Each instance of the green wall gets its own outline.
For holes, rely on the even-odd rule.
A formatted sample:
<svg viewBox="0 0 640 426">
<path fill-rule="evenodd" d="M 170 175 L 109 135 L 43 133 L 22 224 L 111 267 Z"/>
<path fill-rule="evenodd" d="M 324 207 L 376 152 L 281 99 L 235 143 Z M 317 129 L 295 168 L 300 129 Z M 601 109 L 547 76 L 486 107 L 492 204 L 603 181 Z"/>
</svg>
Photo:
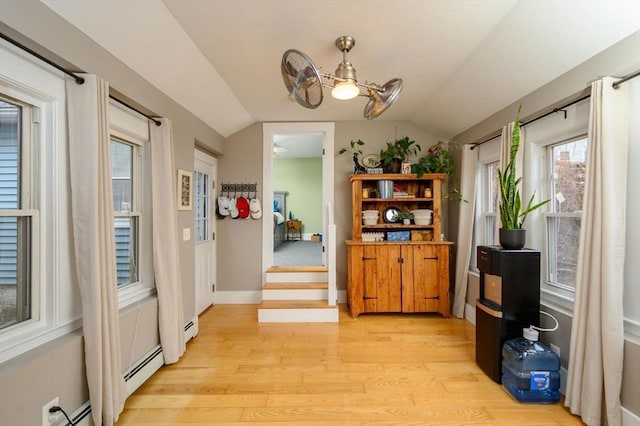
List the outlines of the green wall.
<svg viewBox="0 0 640 426">
<path fill-rule="evenodd" d="M 304 234 L 322 233 L 322 158 L 304 158 L 274 159 L 273 166 L 273 190 L 286 190 L 288 193 L 286 201 L 286 218 L 289 219 L 289 211 L 293 214 L 294 218 L 302 221 Z"/>
</svg>

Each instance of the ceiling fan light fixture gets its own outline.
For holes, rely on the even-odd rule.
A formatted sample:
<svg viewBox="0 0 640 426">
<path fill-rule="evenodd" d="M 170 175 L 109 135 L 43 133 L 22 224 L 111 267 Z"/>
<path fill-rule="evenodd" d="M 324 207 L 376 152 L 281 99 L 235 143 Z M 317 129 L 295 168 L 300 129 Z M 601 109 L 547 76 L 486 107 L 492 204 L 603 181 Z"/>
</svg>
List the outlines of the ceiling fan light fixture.
<svg viewBox="0 0 640 426">
<path fill-rule="evenodd" d="M 356 97 L 360 94 L 360 89 L 352 81 L 349 80 L 345 81 L 337 81 L 334 86 L 331 93 L 334 98 L 340 100 L 347 100 L 352 99 Z"/>
<path fill-rule="evenodd" d="M 293 49 L 286 50 L 283 55 L 281 63 L 282 78 L 289 93 L 301 106 L 308 108 L 316 108 L 322 103 L 323 97 L 322 87 L 332 87 L 332 97 L 341 100 L 349 100 L 361 95 L 369 99 L 364 111 L 364 117 L 368 119 L 376 118 L 392 105 L 397 99 L 402 87 L 402 80 L 398 78 L 393 79 L 382 86 L 372 83 L 359 84 L 356 75 L 356 70 L 347 58 L 347 54 L 355 44 L 355 39 L 350 36 L 342 36 L 336 39 L 335 45 L 343 54 L 343 59 L 333 75 L 321 72 L 307 55 L 300 51 Z M 334 80 L 333 86 L 323 83 L 323 78 Z M 361 88 L 367 89 L 367 93 L 361 93 Z"/>
</svg>

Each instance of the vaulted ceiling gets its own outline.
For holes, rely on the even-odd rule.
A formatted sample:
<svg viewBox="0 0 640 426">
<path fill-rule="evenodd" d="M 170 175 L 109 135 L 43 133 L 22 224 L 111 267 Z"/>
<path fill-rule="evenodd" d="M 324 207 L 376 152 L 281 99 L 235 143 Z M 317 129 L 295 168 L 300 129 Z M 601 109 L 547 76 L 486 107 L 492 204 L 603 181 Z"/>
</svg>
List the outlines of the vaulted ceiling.
<svg viewBox="0 0 640 426">
<path fill-rule="evenodd" d="M 409 120 L 447 138 L 454 136 L 640 29 L 640 0 L 570 1 L 562 0 L 155 0 L 41 0 L 48 6 L 169 96 L 226 137 L 255 122 L 363 120 L 364 96 L 348 101 L 334 100 L 326 88 L 324 102 L 316 109 L 304 109 L 289 97 L 279 72 L 283 51 L 292 48 L 304 51 L 324 73 L 332 73 L 343 58 L 333 42 L 341 35 L 352 35 L 357 43 L 348 55 L 360 80 L 382 84 L 394 77 L 403 78 L 404 87 L 397 102 L 376 120 Z"/>
</svg>

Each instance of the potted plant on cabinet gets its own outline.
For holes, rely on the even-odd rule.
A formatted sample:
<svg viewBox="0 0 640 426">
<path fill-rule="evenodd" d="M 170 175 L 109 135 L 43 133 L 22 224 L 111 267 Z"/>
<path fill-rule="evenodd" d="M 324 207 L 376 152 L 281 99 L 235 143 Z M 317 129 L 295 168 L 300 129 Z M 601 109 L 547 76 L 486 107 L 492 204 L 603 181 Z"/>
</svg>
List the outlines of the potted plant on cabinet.
<svg viewBox="0 0 640 426">
<path fill-rule="evenodd" d="M 366 173 L 365 167 L 361 165 L 359 161 L 359 157 L 363 154 L 362 148 L 361 147 L 365 144 L 362 140 L 358 139 L 359 140 L 350 140 L 350 148 L 344 147 L 338 152 L 339 156 L 347 152 L 351 152 L 352 156 L 352 159 L 354 163 L 354 168 L 353 173 Z"/>
<path fill-rule="evenodd" d="M 411 155 L 416 155 L 421 151 L 421 147 L 413 140 L 406 136 L 405 137 L 396 139 L 394 142 L 387 142 L 386 148 L 381 150 L 379 154 L 380 159 L 383 169 L 388 173 L 399 173 L 402 162 L 406 160 Z"/>
<path fill-rule="evenodd" d="M 395 222 L 402 221 L 403 224 L 408 225 L 409 225 L 411 220 L 414 219 L 414 213 L 410 210 L 405 208 L 401 211 L 400 211 L 395 214 L 393 219 Z"/>
<path fill-rule="evenodd" d="M 443 173 L 447 175 L 447 188 L 446 197 L 454 199 L 459 202 L 464 200 L 459 190 L 455 184 L 453 176 L 454 168 L 454 157 L 450 150 L 451 141 L 447 143 L 439 141 L 428 149 L 425 155 L 416 162 L 411 165 L 411 172 L 417 174 L 418 177 L 422 177 L 426 173 Z"/>
<path fill-rule="evenodd" d="M 519 149 L 521 138 L 521 131 L 519 117 L 521 106 L 520 107 L 513 127 L 512 136 L 512 143 L 509 155 L 509 160 L 504 170 L 498 169 L 498 179 L 500 190 L 500 198 L 499 209 L 502 228 L 499 229 L 499 238 L 501 246 L 508 249 L 520 249 L 524 247 L 526 236 L 526 231 L 523 227 L 524 221 L 529 213 L 539 208 L 551 200 L 547 200 L 534 204 L 535 191 L 531 196 L 525 208 L 522 204 L 520 192 L 518 186 L 521 183 L 522 177 L 516 177 L 516 156 Z"/>
</svg>

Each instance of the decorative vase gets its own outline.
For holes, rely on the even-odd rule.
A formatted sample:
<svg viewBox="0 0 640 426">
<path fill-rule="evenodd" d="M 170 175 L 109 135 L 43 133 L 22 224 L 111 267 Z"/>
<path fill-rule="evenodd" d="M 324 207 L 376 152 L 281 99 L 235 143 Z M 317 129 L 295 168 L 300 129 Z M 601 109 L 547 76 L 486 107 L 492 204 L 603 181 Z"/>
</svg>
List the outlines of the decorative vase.
<svg viewBox="0 0 640 426">
<path fill-rule="evenodd" d="M 393 159 L 387 163 L 383 164 L 383 172 L 386 173 L 400 173 L 401 171 L 402 161 L 399 159 L 395 158 Z"/>
<path fill-rule="evenodd" d="M 411 221 L 411 219 L 403 219 L 403 224 L 405 225 L 409 225 Z"/>
<path fill-rule="evenodd" d="M 524 247 L 526 238 L 526 229 L 511 229 L 499 228 L 499 241 L 501 246 L 506 249 L 521 249 Z"/>
<path fill-rule="evenodd" d="M 354 163 L 354 169 L 353 171 L 355 174 L 366 173 L 366 171 L 365 167 L 360 164 L 358 160 L 358 156 L 355 154 L 354 153 L 352 158 Z"/>
<path fill-rule="evenodd" d="M 402 162 L 400 159 L 393 159 L 390 164 L 390 172 L 393 173 L 399 173 L 401 172 Z"/>
</svg>

